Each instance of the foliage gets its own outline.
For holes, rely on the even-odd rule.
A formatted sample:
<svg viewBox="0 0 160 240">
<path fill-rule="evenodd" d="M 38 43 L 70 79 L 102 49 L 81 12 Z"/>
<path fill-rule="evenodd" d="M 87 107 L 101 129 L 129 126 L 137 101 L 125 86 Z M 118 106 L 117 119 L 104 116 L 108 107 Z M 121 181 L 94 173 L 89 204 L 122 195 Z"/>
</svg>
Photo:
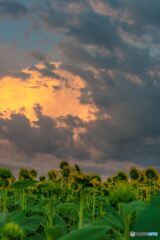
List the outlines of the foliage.
<svg viewBox="0 0 160 240">
<path fill-rule="evenodd" d="M 70 240 L 74 239 L 101 240 L 130 240 L 129 231 L 136 231 L 140 232 L 147 231 L 158 231 L 160 226 L 160 210 L 159 212 L 160 198 L 159 194 L 160 186 L 159 175 L 156 170 L 150 167 L 144 170 L 135 168 L 131 168 L 128 175 L 122 171 L 104 180 L 97 174 L 89 174 L 83 173 L 78 165 L 71 166 L 68 162 L 64 161 L 60 163 L 60 170 L 51 169 L 48 173 L 48 178 L 45 176 L 38 176 L 36 170 L 32 169 L 20 169 L 18 179 L 15 178 L 10 170 L 6 168 L 0 168 L 0 239 L 5 240 L 34 240 L 38 239 L 45 240 Z"/>
<path fill-rule="evenodd" d="M 136 194 L 135 189 L 128 184 L 124 183 L 120 183 L 119 185 L 118 183 L 116 187 L 110 194 L 111 203 L 112 202 L 115 204 L 122 202 L 130 202 L 134 200 L 136 200 Z"/>
</svg>

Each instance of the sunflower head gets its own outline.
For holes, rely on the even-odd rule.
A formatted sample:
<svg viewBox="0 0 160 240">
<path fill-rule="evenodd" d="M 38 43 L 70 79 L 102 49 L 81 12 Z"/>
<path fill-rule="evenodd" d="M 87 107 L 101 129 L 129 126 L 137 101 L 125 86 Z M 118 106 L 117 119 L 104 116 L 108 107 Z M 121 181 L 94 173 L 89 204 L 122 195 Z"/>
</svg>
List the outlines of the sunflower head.
<svg viewBox="0 0 160 240">
<path fill-rule="evenodd" d="M 107 180 L 108 183 L 112 183 L 112 178 L 110 177 L 108 177 Z"/>
<path fill-rule="evenodd" d="M 97 178 L 93 178 L 90 180 L 90 184 L 94 187 L 100 186 L 101 184 L 101 180 L 100 182 Z"/>
<path fill-rule="evenodd" d="M 129 175 L 130 173 L 130 178 L 133 180 L 138 180 L 140 176 L 140 172 L 139 171 L 136 167 L 132 167 L 130 170 Z"/>
<path fill-rule="evenodd" d="M 2 235 L 2 239 L 11 240 L 21 240 L 24 234 L 22 228 L 17 224 L 12 222 L 8 222 L 10 223 L 7 223 L 3 226 L 1 231 Z"/>
<path fill-rule="evenodd" d="M 158 175 L 157 171 L 153 168 L 152 167 L 148 167 L 145 171 L 145 176 L 146 174 L 147 179 L 152 180 L 157 180 L 158 179 Z"/>
<path fill-rule="evenodd" d="M 37 176 L 37 171 L 35 169 L 31 169 L 30 171 L 30 175 L 32 179 L 35 179 Z"/>
<path fill-rule="evenodd" d="M 42 183 L 43 182 L 46 180 L 46 176 L 43 175 L 39 177 L 39 179 Z"/>
<path fill-rule="evenodd" d="M 6 168 L 0 168 L 0 177 L 3 179 L 7 179 L 12 177 L 12 171 L 11 173 L 10 169 Z"/>
<path fill-rule="evenodd" d="M 127 175 L 122 171 L 119 171 L 117 174 L 117 180 L 122 181 L 127 181 L 128 179 Z"/>
<path fill-rule="evenodd" d="M 30 177 L 30 173 L 28 169 L 24 168 L 22 168 L 21 170 L 20 168 L 19 175 L 19 179 L 24 180 L 32 178 Z"/>
<path fill-rule="evenodd" d="M 58 176 L 58 174 L 56 170 L 53 169 L 48 172 L 48 176 L 49 180 L 56 180 Z"/>
<path fill-rule="evenodd" d="M 72 182 L 71 185 L 71 189 L 72 189 L 77 192 L 78 191 L 80 190 L 80 185 L 78 183 L 74 182 Z"/>
<path fill-rule="evenodd" d="M 69 167 L 66 167 L 61 170 L 61 175 L 62 173 L 63 178 L 68 178 L 70 176 L 71 170 Z"/>
<path fill-rule="evenodd" d="M 146 179 L 146 177 L 144 173 L 145 172 L 139 171 L 139 177 L 138 182 L 141 183 L 145 181 Z"/>
<path fill-rule="evenodd" d="M 79 174 L 81 171 L 81 170 L 79 166 L 80 165 L 75 164 L 75 169 Z"/>
<path fill-rule="evenodd" d="M 59 166 L 61 170 L 65 168 L 69 168 L 69 163 L 66 161 L 61 161 Z"/>
<path fill-rule="evenodd" d="M 4 188 L 5 186 L 7 188 L 10 184 L 10 182 L 11 184 L 10 179 L 5 179 L 3 180 L 4 184 Z"/>
<path fill-rule="evenodd" d="M 90 176 L 85 174 L 80 173 L 76 173 L 78 174 L 75 174 L 74 179 L 75 182 L 79 184 L 83 187 L 92 187 L 93 186 L 91 182 L 89 181 L 91 180 Z"/>
</svg>

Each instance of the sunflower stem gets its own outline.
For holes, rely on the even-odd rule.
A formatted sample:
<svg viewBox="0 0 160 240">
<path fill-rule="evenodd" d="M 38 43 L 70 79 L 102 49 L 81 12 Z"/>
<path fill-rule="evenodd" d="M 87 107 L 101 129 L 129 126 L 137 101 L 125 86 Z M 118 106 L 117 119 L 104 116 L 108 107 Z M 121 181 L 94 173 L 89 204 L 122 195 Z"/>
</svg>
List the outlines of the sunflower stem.
<svg viewBox="0 0 160 240">
<path fill-rule="evenodd" d="M 79 229 L 82 228 L 83 224 L 83 220 L 84 210 L 84 190 L 82 186 L 80 193 L 80 202 L 79 217 Z"/>
</svg>

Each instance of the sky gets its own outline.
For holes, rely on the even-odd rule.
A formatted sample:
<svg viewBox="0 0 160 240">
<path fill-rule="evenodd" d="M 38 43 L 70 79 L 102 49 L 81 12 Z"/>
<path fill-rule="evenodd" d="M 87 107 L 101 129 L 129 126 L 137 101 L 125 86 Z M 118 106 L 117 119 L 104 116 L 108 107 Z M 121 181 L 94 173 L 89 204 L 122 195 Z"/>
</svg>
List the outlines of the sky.
<svg viewBox="0 0 160 240">
<path fill-rule="evenodd" d="M 78 164 L 85 172 L 94 172 L 104 176 L 111 174 L 118 170 L 126 170 L 133 166 L 143 167 L 152 166 L 159 168 L 160 164 L 160 30 L 160 0 L 154 0 L 38 0 L 0 0 L 0 166 L 10 167 L 15 172 L 21 167 L 36 168 L 40 174 L 45 174 L 49 169 L 58 167 L 59 163 L 63 160 Z"/>
</svg>

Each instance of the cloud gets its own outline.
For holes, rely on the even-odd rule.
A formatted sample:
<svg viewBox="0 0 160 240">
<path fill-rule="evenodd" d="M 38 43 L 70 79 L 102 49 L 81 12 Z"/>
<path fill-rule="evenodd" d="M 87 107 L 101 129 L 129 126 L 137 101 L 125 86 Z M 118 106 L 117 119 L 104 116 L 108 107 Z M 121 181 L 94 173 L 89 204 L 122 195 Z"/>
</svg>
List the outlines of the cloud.
<svg viewBox="0 0 160 240">
<path fill-rule="evenodd" d="M 57 120 L 52 116 L 42 112 L 41 108 L 36 110 L 38 119 L 33 126 L 24 114 L 12 114 L 10 119 L 1 118 L 1 136 L 9 141 L 13 142 L 19 150 L 31 155 L 42 154 L 49 154 L 59 158 L 74 159 L 84 162 L 90 161 L 96 164 L 102 164 L 116 162 L 123 165 L 129 162 L 139 164 L 153 163 L 157 166 L 160 153 L 159 148 L 160 130 L 159 126 L 160 118 L 159 104 L 160 98 L 159 35 L 159 12 L 160 4 L 158 0 L 148 0 L 137 1 L 118 0 L 98 1 L 94 0 L 74 1 L 57 0 L 53 1 L 48 0 L 44 3 L 37 1 L 34 22 L 39 24 L 39 28 L 49 32 L 54 35 L 60 33 L 61 37 L 56 49 L 61 63 L 58 69 L 44 51 L 32 51 L 27 55 L 33 61 L 40 61 L 41 65 L 31 63 L 30 72 L 40 75 L 42 79 L 56 79 L 60 85 L 52 85 L 52 93 L 57 94 L 55 99 L 59 99 L 54 106 L 55 112 L 61 110 Z M 8 70 L 17 74 L 17 67 L 30 62 L 30 59 L 26 61 L 25 54 L 19 54 L 14 62 L 16 54 L 12 48 L 9 55 L 1 47 L 0 50 L 7 58 L 1 61 L 1 74 L 5 74 Z M 78 107 L 70 100 L 69 105 L 71 110 L 66 115 L 66 99 L 73 97 L 73 89 L 78 87 L 78 94 L 74 95 L 83 110 L 87 105 L 96 107 L 94 114 L 95 118 L 84 123 L 83 113 L 77 115 Z M 62 89 L 68 86 L 68 93 Z M 73 81 L 73 75 L 76 76 L 77 81 Z M 49 84 L 45 80 L 46 89 Z M 27 75 L 21 75 L 24 80 Z M 61 98 L 61 104 L 56 104 Z M 62 125 L 56 125 L 57 121 Z"/>
<path fill-rule="evenodd" d="M 57 158 L 51 154 L 37 154 L 31 158 L 31 157 L 17 150 L 13 143 L 9 141 L 5 140 L 0 140 L 0 165 L 4 167 L 8 167 L 12 169 L 13 173 L 17 176 L 20 168 L 25 168 L 34 169 L 38 170 L 38 174 L 41 175 L 47 174 L 47 172 L 51 169 L 58 169 L 61 161 L 61 159 Z M 76 159 L 72 159 L 74 160 L 70 160 L 70 164 L 78 164 L 81 168 L 82 170 L 86 172 L 99 174 L 106 179 L 106 177 L 111 175 L 111 174 L 115 173 L 120 169 L 126 170 L 127 171 L 131 165 L 132 164 L 128 162 L 118 163 L 115 161 L 108 161 L 108 163 L 105 163 L 97 165 L 97 164 L 90 161 L 91 160 L 85 161 L 79 161 Z"/>
<path fill-rule="evenodd" d="M 18 75 L 22 77 L 22 79 L 24 79 L 28 76 L 27 75 L 22 73 L 20 69 L 25 68 L 32 64 L 32 60 L 28 54 L 27 52 L 22 49 L 21 49 L 15 44 L 4 43 L 0 43 L 0 78 L 4 76 L 14 76 Z"/>
<path fill-rule="evenodd" d="M 60 148 L 62 139 L 65 141 L 65 140 L 69 140 L 69 133 L 63 129 L 56 129 L 54 121 L 47 117 L 40 115 L 38 121 L 34 123 L 36 124 L 34 125 L 38 127 L 33 127 L 31 126 L 29 121 L 25 116 L 18 114 L 14 114 L 11 116 L 11 120 L 5 120 L 1 119 L 1 134 L 4 138 L 9 140 L 16 144 L 17 148 L 22 151 L 29 155 L 31 154 L 31 155 L 38 152 L 41 153 L 55 153 L 55 155 L 58 155 L 58 149 Z"/>
<path fill-rule="evenodd" d="M 135 32 L 135 24 L 139 24 L 143 27 L 144 23 L 146 34 L 154 36 L 155 32 L 148 30 L 147 26 L 156 27 L 155 22 L 149 19 L 153 12 L 156 11 L 156 4 L 150 9 L 145 0 L 140 3 L 122 1 L 122 7 L 119 1 L 110 2 L 110 6 L 117 11 L 118 7 L 124 17 L 123 22 L 114 17 L 115 14 L 105 15 L 97 11 L 85 3 L 87 7 L 84 11 L 78 14 L 76 24 L 68 23 L 65 37 L 59 46 L 63 59 L 63 63 L 61 67 L 78 75 L 86 82 L 86 86 L 80 90 L 82 94 L 80 98 L 82 104 L 93 101 L 99 109 L 100 116 L 107 114 L 111 118 L 107 119 L 100 119 L 90 122 L 86 128 L 86 131 L 79 136 L 84 145 L 88 145 L 88 148 L 92 148 L 99 153 L 98 161 L 109 161 L 110 159 L 120 161 L 131 161 L 144 163 L 151 160 L 158 165 L 159 155 L 158 144 L 156 140 L 154 145 L 146 144 L 147 139 L 155 139 L 159 138 L 159 125 L 160 117 L 158 103 L 160 99 L 159 89 L 160 87 L 158 77 L 151 76 L 151 72 L 158 66 L 159 62 L 158 58 L 150 54 L 151 43 L 149 47 L 143 47 L 142 44 L 135 44 L 134 41 L 131 42 L 123 36 L 123 31 L 129 31 L 123 26 L 131 26 L 130 31 L 134 36 Z M 139 7 L 138 11 L 132 11 L 131 4 L 137 9 Z M 132 12 L 131 16 L 133 24 L 129 18 L 130 11 Z M 139 20 L 136 15 L 139 14 Z"/>
<path fill-rule="evenodd" d="M 125 19 L 123 18 L 122 17 L 123 21 L 122 26 L 126 31 L 135 33 L 139 36 L 143 35 L 150 33 L 150 36 L 153 37 L 153 32 L 159 27 L 160 21 L 159 12 L 160 8 L 160 4 L 158 0 L 149 1 L 145 0 L 140 1 L 134 0 L 129 1 L 125 0 L 120 1 L 118 0 L 109 1 L 111 0 L 107 1 L 103 1 L 106 5 L 110 4 L 109 5 L 113 10 L 118 11 L 122 13 L 125 13 Z"/>
<path fill-rule="evenodd" d="M 29 68 L 29 70 L 34 71 L 38 73 L 43 77 L 46 77 L 60 79 L 64 79 L 61 76 L 54 72 L 55 69 L 56 71 L 56 66 L 54 64 L 47 61 L 45 61 L 44 60 L 43 65 L 42 67 L 37 67 L 36 65 Z"/>
<path fill-rule="evenodd" d="M 18 1 L 14 0 L 1 0 L 0 3 L 0 12 L 1 16 L 5 16 L 9 17 L 8 16 L 16 19 L 20 17 L 24 17 L 25 15 L 29 13 L 29 9 L 23 4 Z"/>
<path fill-rule="evenodd" d="M 98 14 L 97 14 L 90 10 L 91 11 L 85 12 L 78 17 L 78 22 L 76 26 L 71 27 L 69 31 L 69 35 L 76 37 L 79 41 L 84 43 L 85 44 L 90 44 L 97 45 L 97 43 L 99 47 L 104 46 L 102 47 L 106 46 L 111 49 L 114 47 L 115 48 L 118 44 L 118 47 L 121 43 L 121 40 L 117 33 L 117 29 L 116 27 L 109 17 L 102 16 Z"/>
<path fill-rule="evenodd" d="M 53 155 L 58 158 L 64 158 L 69 159 L 73 158 L 82 159 L 89 157 L 89 152 L 87 148 L 83 143 L 77 142 L 74 139 L 74 129 L 78 129 L 81 126 L 82 122 L 78 117 L 69 116 L 63 117 L 63 121 L 65 124 L 65 126 L 58 126 L 56 120 L 44 115 L 41 111 L 41 108 L 38 104 L 34 109 L 37 115 L 37 119 L 32 125 L 27 117 L 23 114 L 11 114 L 10 119 L 6 119 L 2 118 L 0 120 L 0 131 L 1 139 L 7 140 L 14 144 L 19 151 L 29 156 L 34 156 L 37 154 L 49 154 Z"/>
<path fill-rule="evenodd" d="M 34 50 L 30 52 L 31 57 L 33 57 L 33 59 L 34 59 L 41 62 L 42 61 L 43 62 L 47 60 L 47 55 L 40 51 Z"/>
<path fill-rule="evenodd" d="M 10 112 L 14 112 L 18 113 L 21 108 L 25 108 L 25 114 L 32 122 L 35 118 L 35 114 L 33 111 L 33 106 L 38 103 L 43 107 L 44 114 L 53 118 L 70 114 L 80 117 L 87 120 L 94 118 L 94 113 L 96 110 L 94 104 L 90 103 L 86 104 L 85 106 L 81 104 L 79 100 L 81 89 L 85 84 L 81 78 L 66 71 L 60 69 L 59 63 L 53 62 L 45 62 L 35 65 L 30 68 L 22 69 L 16 72 L 10 73 L 9 76 L 5 76 L 1 77 L 0 86 L 0 95 L 1 97 L 0 112 L 4 113 L 5 116 L 9 116 Z M 48 70 L 49 74 L 45 72 Z"/>
</svg>

